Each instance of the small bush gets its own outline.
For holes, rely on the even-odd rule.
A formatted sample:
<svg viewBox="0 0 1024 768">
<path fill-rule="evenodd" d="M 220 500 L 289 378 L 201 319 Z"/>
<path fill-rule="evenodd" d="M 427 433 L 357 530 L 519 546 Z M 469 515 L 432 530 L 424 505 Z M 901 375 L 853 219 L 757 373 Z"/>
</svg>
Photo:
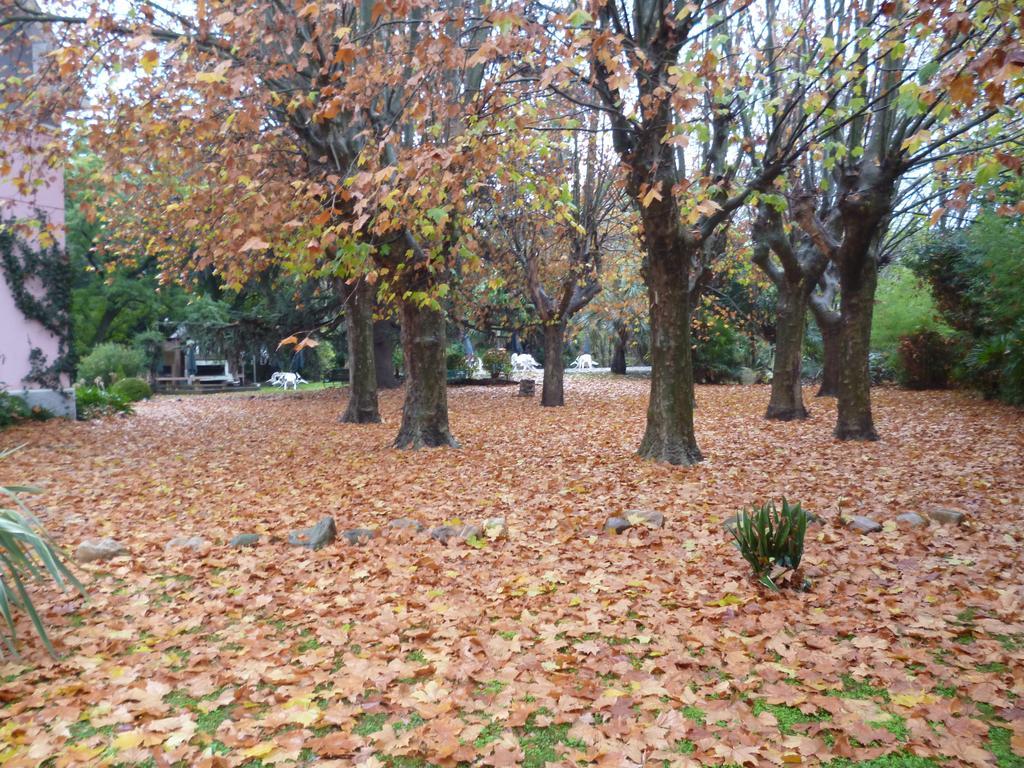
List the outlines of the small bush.
<svg viewBox="0 0 1024 768">
<path fill-rule="evenodd" d="M 144 380 L 137 378 L 126 378 L 116 382 L 110 387 L 110 392 L 122 398 L 128 402 L 136 402 L 151 397 L 153 393 L 149 384 Z"/>
<path fill-rule="evenodd" d="M 101 417 L 121 412 L 126 413 L 132 413 L 132 407 L 129 401 L 112 391 L 106 391 L 96 386 L 81 386 L 76 389 L 76 397 L 77 415 L 79 420 L 87 420 Z"/>
<path fill-rule="evenodd" d="M 450 348 L 446 355 L 446 369 L 450 375 L 460 377 L 471 377 L 472 373 L 467 357 L 460 349 Z"/>
<path fill-rule="evenodd" d="M 510 355 L 506 349 L 494 348 L 485 351 L 482 356 L 482 362 L 484 367 L 492 376 L 503 375 L 507 376 L 511 374 L 512 370 Z"/>
<path fill-rule="evenodd" d="M 114 343 L 105 343 L 95 347 L 79 364 L 78 377 L 90 385 L 99 377 L 108 386 L 118 380 L 137 376 L 143 372 L 146 364 L 145 354 L 140 350 Z"/>
<path fill-rule="evenodd" d="M 6 392 L 0 391 L 0 428 L 6 427 L 12 424 L 26 419 L 30 417 L 30 412 L 28 406 L 22 398 L 10 394 Z"/>
<path fill-rule="evenodd" d="M 763 584 L 774 591 L 778 591 L 775 580 L 785 572 L 798 570 L 802 558 L 805 534 L 809 519 L 799 503 L 790 506 L 784 497 L 781 509 L 776 508 L 775 502 L 769 502 L 750 510 L 744 509 L 739 514 L 732 532 L 737 547 L 744 558 L 752 567 L 755 577 Z"/>
<path fill-rule="evenodd" d="M 937 331 L 921 330 L 917 332 L 901 336 L 897 350 L 898 357 L 897 379 L 902 386 L 920 390 L 945 388 L 948 384 L 951 371 L 956 361 L 956 353 L 954 344 Z"/>
</svg>

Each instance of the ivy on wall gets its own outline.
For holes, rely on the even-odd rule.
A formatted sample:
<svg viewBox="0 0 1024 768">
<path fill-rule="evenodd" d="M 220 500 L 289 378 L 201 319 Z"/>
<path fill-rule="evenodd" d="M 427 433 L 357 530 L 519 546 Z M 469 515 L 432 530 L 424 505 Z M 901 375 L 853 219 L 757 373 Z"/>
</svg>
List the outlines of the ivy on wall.
<svg viewBox="0 0 1024 768">
<path fill-rule="evenodd" d="M 39 347 L 30 350 L 29 357 L 30 371 L 23 379 L 23 383 L 58 390 L 62 389 L 61 374 L 72 374 L 74 363 L 71 346 L 70 308 L 71 304 L 71 273 L 70 264 L 64 248 L 47 236 L 47 221 L 44 215 L 37 213 L 37 220 L 32 224 L 43 235 L 36 244 L 24 237 L 27 222 L 11 220 L 0 222 L 0 265 L 17 307 L 26 318 L 38 322 L 58 340 L 58 355 L 51 362 Z"/>
</svg>

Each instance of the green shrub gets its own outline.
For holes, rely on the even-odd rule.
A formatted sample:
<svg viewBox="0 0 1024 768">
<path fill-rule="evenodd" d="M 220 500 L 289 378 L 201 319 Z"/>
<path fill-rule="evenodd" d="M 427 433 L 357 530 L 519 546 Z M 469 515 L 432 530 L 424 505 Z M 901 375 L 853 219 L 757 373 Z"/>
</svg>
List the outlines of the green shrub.
<svg viewBox="0 0 1024 768">
<path fill-rule="evenodd" d="M 78 377 L 88 385 L 94 384 L 97 378 L 102 378 L 103 382 L 108 386 L 117 380 L 132 377 L 136 377 L 144 371 L 146 362 L 145 354 L 140 350 L 114 343 L 105 343 L 97 346 L 79 363 Z"/>
<path fill-rule="evenodd" d="M 939 319 L 938 309 L 927 285 L 905 266 L 895 264 L 884 270 L 880 276 L 873 315 L 871 335 L 871 349 L 887 356 L 894 364 L 897 360 L 900 343 L 903 338 L 921 332 L 937 332 L 949 335 L 951 329 Z"/>
<path fill-rule="evenodd" d="M 957 359 L 955 343 L 936 331 L 921 330 L 900 338 L 898 349 L 897 379 L 902 386 L 912 389 L 939 389 L 948 386 L 950 374 Z"/>
<path fill-rule="evenodd" d="M 145 381 L 139 378 L 126 378 L 118 381 L 113 384 L 110 389 L 110 393 L 114 394 L 129 402 L 135 402 L 146 399 L 152 396 L 153 392 L 149 384 Z"/>
<path fill-rule="evenodd" d="M 512 370 L 510 354 L 506 349 L 494 348 L 485 351 L 481 358 L 484 368 L 493 376 L 503 375 L 507 376 L 511 374 Z"/>
<path fill-rule="evenodd" d="M 955 372 L 956 377 L 979 389 L 986 398 L 997 397 L 1013 405 L 1024 405 L 1024 320 L 1011 332 L 980 339 L 973 346 Z"/>
<path fill-rule="evenodd" d="M 30 418 L 30 413 L 29 408 L 23 399 L 19 397 L 0 390 L 0 428 L 4 428 L 16 422 Z"/>
<path fill-rule="evenodd" d="M 463 353 L 459 347 L 451 346 L 446 355 L 446 371 L 453 376 L 461 378 L 463 377 L 470 378 L 472 375 L 472 370 L 469 364 L 468 357 Z"/>
<path fill-rule="evenodd" d="M 722 318 L 699 310 L 694 321 L 693 330 L 693 360 L 694 380 L 698 383 L 714 384 L 738 380 L 740 375 L 739 370 L 743 363 L 745 338 L 727 322 Z"/>
<path fill-rule="evenodd" d="M 61 554 L 21 498 L 23 494 L 35 493 L 37 489 L 30 487 L 0 486 L 0 496 L 5 502 L 0 509 L 0 614 L 6 627 L 0 634 L 3 643 L 12 655 L 17 655 L 14 615 L 18 610 L 28 615 L 36 631 L 51 654 L 56 654 L 25 585 L 33 581 L 42 581 L 47 574 L 63 591 L 70 583 L 84 595 L 84 588 L 61 560 Z M 13 450 L 0 451 L 0 459 L 10 455 Z"/>
<path fill-rule="evenodd" d="M 106 391 L 99 387 L 93 386 L 81 386 L 76 389 L 76 399 L 77 415 L 79 420 L 88 420 L 121 412 L 126 413 L 132 413 L 132 407 L 130 402 L 112 391 Z"/>
<path fill-rule="evenodd" d="M 769 502 L 750 510 L 744 509 L 738 514 L 735 526 L 731 531 L 741 555 L 752 567 L 755 577 L 763 584 L 774 591 L 779 591 L 775 581 L 780 574 L 775 571 L 796 571 L 799 567 L 803 552 L 805 533 L 810 518 L 798 502 L 791 506 L 783 497 L 781 510 L 776 508 L 775 502 Z"/>
</svg>

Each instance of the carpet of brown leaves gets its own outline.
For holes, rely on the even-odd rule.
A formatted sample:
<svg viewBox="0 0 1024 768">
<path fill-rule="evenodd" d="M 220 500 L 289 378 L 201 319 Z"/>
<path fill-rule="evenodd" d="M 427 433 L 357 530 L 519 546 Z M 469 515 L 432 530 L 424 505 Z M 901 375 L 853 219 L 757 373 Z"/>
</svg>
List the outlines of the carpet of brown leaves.
<svg viewBox="0 0 1024 768">
<path fill-rule="evenodd" d="M 91 600 L 44 590 L 37 594 L 62 658 L 50 661 L 25 624 L 20 633 L 23 660 L 0 664 L 0 763 L 7 765 L 288 765 L 420 766 L 425 765 L 816 765 L 835 758 L 895 760 L 946 755 L 957 765 L 1020 765 L 1024 751 L 1024 558 L 1024 415 L 956 393 L 876 392 L 878 444 L 840 444 L 831 438 L 833 403 L 813 400 L 811 420 L 796 425 L 763 421 L 765 387 L 699 388 L 698 438 L 707 461 L 687 470 L 636 459 L 646 403 L 645 382 L 572 377 L 564 409 L 544 409 L 504 388 L 451 389 L 452 427 L 463 449 L 401 453 L 388 447 L 399 420 L 401 393 L 383 395 L 383 426 L 339 425 L 343 399 L 337 392 L 165 398 L 142 404 L 132 418 L 23 426 L 0 434 L 2 445 L 29 443 L 0 467 L 1 480 L 46 486 L 34 508 L 69 551 L 85 537 L 112 536 L 128 546 L 131 557 L 82 567 Z M 747 503 L 784 494 L 825 519 L 808 537 L 805 564 L 814 584 L 810 592 L 770 595 L 752 582 L 720 523 Z M 410 516 L 430 525 L 505 516 L 510 537 L 481 548 L 389 533 L 361 547 L 336 544 L 313 553 L 284 544 L 287 532 L 331 514 L 342 530 Z M 600 535 L 604 518 L 637 507 L 665 512 L 665 530 Z M 968 512 L 963 527 L 896 528 L 895 516 L 937 505 Z M 204 557 L 163 549 L 171 536 L 201 535 L 215 545 Z M 881 533 L 863 537 L 842 527 L 845 514 L 868 514 L 886 525 Z M 230 549 L 225 542 L 240 531 L 267 534 L 255 549 Z"/>
</svg>

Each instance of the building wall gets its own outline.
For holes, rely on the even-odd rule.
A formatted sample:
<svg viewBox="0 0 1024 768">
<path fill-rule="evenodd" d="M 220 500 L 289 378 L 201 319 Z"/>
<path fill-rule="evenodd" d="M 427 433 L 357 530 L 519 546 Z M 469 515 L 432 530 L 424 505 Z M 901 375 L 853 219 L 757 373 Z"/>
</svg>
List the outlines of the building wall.
<svg viewBox="0 0 1024 768">
<path fill-rule="evenodd" d="M 25 318 L 17 307 L 6 279 L 0 279 L 0 383 L 11 391 L 33 386 L 23 380 L 30 370 L 29 355 L 32 348 L 40 348 L 51 362 L 58 356 L 59 340 L 36 321 Z M 0 176 L 0 218 L 4 221 L 34 219 L 40 211 L 47 217 L 56 237 L 63 243 L 64 207 L 64 181 L 61 173 L 50 170 L 30 169 L 31 176 L 39 181 L 39 185 L 27 194 L 18 190 L 11 181 Z"/>
</svg>

